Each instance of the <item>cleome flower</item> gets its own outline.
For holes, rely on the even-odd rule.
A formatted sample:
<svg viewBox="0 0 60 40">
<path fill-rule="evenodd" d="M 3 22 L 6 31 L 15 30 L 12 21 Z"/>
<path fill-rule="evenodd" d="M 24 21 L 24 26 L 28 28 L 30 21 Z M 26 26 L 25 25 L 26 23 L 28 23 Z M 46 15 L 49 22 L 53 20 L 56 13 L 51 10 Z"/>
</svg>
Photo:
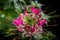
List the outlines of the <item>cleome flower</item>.
<svg viewBox="0 0 60 40">
<path fill-rule="evenodd" d="M 42 10 L 38 9 L 40 8 L 34 8 L 32 5 L 30 8 L 31 12 L 29 14 L 25 9 L 24 13 L 25 12 L 24 14 L 21 13 L 17 18 L 13 20 L 13 24 L 16 26 L 17 30 L 21 32 L 27 37 L 34 36 L 41 32 L 43 32 L 43 28 L 42 27 L 44 23 L 45 25 L 46 21 L 46 20 L 41 18 L 40 16 L 42 15 L 40 15 Z"/>
</svg>

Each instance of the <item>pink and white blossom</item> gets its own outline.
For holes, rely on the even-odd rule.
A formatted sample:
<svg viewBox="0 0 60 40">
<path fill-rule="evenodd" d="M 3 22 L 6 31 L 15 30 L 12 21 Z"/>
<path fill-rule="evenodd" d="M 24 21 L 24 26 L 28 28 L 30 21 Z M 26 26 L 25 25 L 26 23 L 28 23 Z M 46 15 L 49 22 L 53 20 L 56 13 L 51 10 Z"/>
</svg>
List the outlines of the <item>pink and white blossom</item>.
<svg viewBox="0 0 60 40">
<path fill-rule="evenodd" d="M 23 32 L 24 35 L 26 35 L 26 37 L 29 37 L 33 35 L 37 35 L 38 33 L 43 31 L 43 27 L 42 27 L 46 22 L 46 20 L 41 18 L 40 16 L 41 12 L 42 11 L 38 8 L 34 8 L 32 5 L 30 8 L 30 9 L 32 13 L 27 13 L 26 9 L 23 14 L 21 13 L 17 18 L 13 20 L 13 23 L 16 27 L 18 31 Z"/>
</svg>

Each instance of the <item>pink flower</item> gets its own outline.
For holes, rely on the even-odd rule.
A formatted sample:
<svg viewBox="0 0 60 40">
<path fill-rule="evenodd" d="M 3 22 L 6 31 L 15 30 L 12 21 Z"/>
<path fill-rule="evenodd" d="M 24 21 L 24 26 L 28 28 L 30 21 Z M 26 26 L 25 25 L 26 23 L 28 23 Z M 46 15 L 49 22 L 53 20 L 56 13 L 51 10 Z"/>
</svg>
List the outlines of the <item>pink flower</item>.
<svg viewBox="0 0 60 40">
<path fill-rule="evenodd" d="M 15 19 L 14 21 L 13 19 L 13 24 L 17 26 L 19 26 L 19 25 L 23 24 L 23 21 L 19 19 Z"/>
<path fill-rule="evenodd" d="M 24 14 L 21 13 L 17 18 L 18 19 L 20 19 L 24 17 Z"/>
<path fill-rule="evenodd" d="M 23 18 L 24 14 L 21 13 L 20 16 L 20 18 Z"/>
<path fill-rule="evenodd" d="M 25 26 L 26 30 L 29 30 L 30 27 L 27 25 Z"/>
<path fill-rule="evenodd" d="M 32 5 L 31 8 L 32 13 L 36 14 L 34 15 L 40 14 L 38 13 L 42 11 L 37 8 L 34 8 Z"/>
<path fill-rule="evenodd" d="M 42 11 L 39 8 L 35 8 L 32 5 L 31 8 L 30 8 L 32 13 L 27 13 L 28 11 L 25 7 L 24 14 L 21 13 L 15 20 L 13 20 L 13 24 L 16 25 L 16 27 L 18 31 L 22 32 L 26 37 L 35 36 L 36 35 L 37 37 L 38 33 L 43 32 L 43 27 L 41 26 L 46 23 L 46 20 L 44 19 L 43 18 L 41 19 L 41 17 L 40 17 L 40 12 Z M 33 14 L 32 14 L 33 13 Z"/>
<path fill-rule="evenodd" d="M 38 23 L 38 25 L 41 26 L 44 24 L 45 24 L 46 20 L 44 19 L 40 20 Z"/>
<path fill-rule="evenodd" d="M 30 37 L 31 36 L 31 32 L 27 32 L 26 35 L 26 37 Z"/>
<path fill-rule="evenodd" d="M 35 30 L 35 27 L 34 27 L 29 30 L 32 32 L 36 31 Z"/>
<path fill-rule="evenodd" d="M 23 31 L 22 28 L 17 28 L 18 31 L 22 32 Z"/>
</svg>

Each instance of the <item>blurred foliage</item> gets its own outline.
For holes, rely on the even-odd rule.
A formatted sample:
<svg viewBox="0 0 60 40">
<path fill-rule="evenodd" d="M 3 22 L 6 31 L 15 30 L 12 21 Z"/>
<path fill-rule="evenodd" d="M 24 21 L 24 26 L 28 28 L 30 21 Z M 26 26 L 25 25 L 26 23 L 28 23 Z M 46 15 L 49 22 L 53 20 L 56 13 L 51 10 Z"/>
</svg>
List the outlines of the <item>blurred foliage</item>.
<svg viewBox="0 0 60 40">
<path fill-rule="evenodd" d="M 51 33 L 52 32 L 47 31 L 44 36 L 44 39 L 47 40 L 52 40 L 56 38 L 56 36 Z"/>
</svg>

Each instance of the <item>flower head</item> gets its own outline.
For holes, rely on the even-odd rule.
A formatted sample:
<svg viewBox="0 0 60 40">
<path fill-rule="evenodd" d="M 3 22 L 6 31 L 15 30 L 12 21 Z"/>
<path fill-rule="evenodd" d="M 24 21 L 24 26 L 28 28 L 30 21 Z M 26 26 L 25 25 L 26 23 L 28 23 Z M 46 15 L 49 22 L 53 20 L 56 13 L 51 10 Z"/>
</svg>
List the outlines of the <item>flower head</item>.
<svg viewBox="0 0 60 40">
<path fill-rule="evenodd" d="M 42 25 L 45 24 L 46 20 L 41 18 L 40 19 L 41 10 L 39 8 L 35 8 L 32 6 L 31 8 L 30 6 L 30 11 L 31 9 L 32 13 L 27 13 L 25 9 L 24 13 L 25 12 L 24 14 L 21 13 L 14 21 L 13 19 L 13 24 L 16 25 L 17 30 L 24 33 L 24 36 L 25 34 L 28 38 L 28 36 L 37 35 L 35 34 L 43 31 L 42 28 L 43 30 Z"/>
<path fill-rule="evenodd" d="M 42 11 L 41 10 L 37 8 L 34 8 L 34 6 L 30 6 L 32 7 L 30 8 L 33 14 L 37 15 L 38 14 Z"/>
</svg>

